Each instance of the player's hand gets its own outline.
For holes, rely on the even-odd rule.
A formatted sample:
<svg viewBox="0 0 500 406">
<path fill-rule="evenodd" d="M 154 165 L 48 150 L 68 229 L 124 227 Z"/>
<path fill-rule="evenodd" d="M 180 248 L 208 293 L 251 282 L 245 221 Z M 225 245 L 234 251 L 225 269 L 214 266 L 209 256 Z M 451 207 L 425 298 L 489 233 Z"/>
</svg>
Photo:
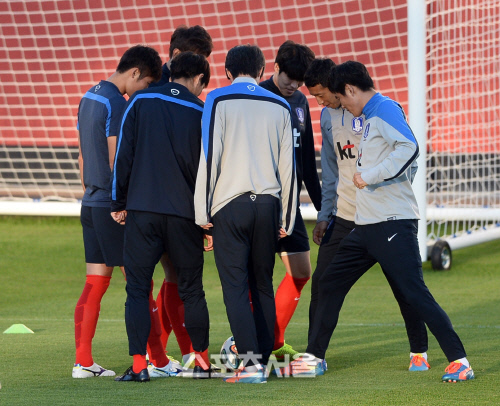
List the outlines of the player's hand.
<svg viewBox="0 0 500 406">
<path fill-rule="evenodd" d="M 199 226 L 205 230 L 208 230 L 213 227 L 213 224 L 212 223 L 208 223 L 205 225 L 204 225 Z"/>
<path fill-rule="evenodd" d="M 280 239 L 288 236 L 287 235 L 287 234 L 284 228 L 282 226 L 279 230 L 279 234 L 278 239 Z"/>
<path fill-rule="evenodd" d="M 321 221 L 319 222 L 318 222 L 313 230 L 313 240 L 317 245 L 321 245 L 322 239 L 326 231 L 328 226 L 328 222 L 326 221 Z"/>
<path fill-rule="evenodd" d="M 111 215 L 114 220 L 118 223 L 122 225 L 124 225 L 126 220 L 127 215 L 127 211 L 126 210 L 122 210 L 122 211 L 115 212 L 111 212 Z"/>
<path fill-rule="evenodd" d="M 204 238 L 206 241 L 206 245 L 204 245 L 204 251 L 207 252 L 212 251 L 213 249 L 213 237 L 210 235 L 204 234 Z"/>
<path fill-rule="evenodd" d="M 360 172 L 356 172 L 353 177 L 353 182 L 355 186 L 359 189 L 363 189 L 364 187 L 368 185 L 361 177 L 361 173 Z"/>
</svg>

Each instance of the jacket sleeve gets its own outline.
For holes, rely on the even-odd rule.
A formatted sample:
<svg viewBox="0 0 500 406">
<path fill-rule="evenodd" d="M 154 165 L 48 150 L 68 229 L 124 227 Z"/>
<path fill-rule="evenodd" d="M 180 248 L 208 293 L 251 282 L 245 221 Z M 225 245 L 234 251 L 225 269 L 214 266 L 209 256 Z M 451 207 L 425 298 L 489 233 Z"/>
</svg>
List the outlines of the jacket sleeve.
<svg viewBox="0 0 500 406">
<path fill-rule="evenodd" d="M 281 225 L 285 230 L 288 236 L 292 233 L 295 221 L 295 217 L 298 203 L 296 173 L 295 169 L 294 140 L 292 129 L 290 112 L 288 111 L 285 120 L 285 125 L 282 137 L 279 157 L 278 168 L 279 177 L 281 185 L 281 201 L 282 205 L 281 220 Z"/>
<path fill-rule="evenodd" d="M 362 179 L 369 185 L 377 184 L 386 181 L 391 180 L 400 176 L 409 168 L 418 156 L 419 150 L 417 142 L 409 126 L 406 121 L 404 113 L 401 107 L 396 103 L 392 101 L 386 101 L 380 105 L 377 120 L 377 125 L 381 134 L 389 146 L 393 150 L 379 164 L 362 173 Z"/>
<path fill-rule="evenodd" d="M 309 107 L 307 103 L 307 109 L 306 128 L 304 137 L 302 140 L 302 154 L 303 176 L 303 180 L 314 207 L 319 212 L 321 209 L 321 200 L 322 202 L 321 187 L 317 171 L 315 150 L 314 145 L 314 139 Z"/>
<path fill-rule="evenodd" d="M 128 103 L 125 110 L 118 139 L 116 152 L 112 176 L 112 191 L 111 212 L 126 210 L 128 189 L 134 156 L 136 139 L 135 128 L 135 98 L 131 98 Z"/>
<path fill-rule="evenodd" d="M 338 196 L 337 190 L 339 179 L 339 172 L 336 153 L 335 152 L 332 133 L 333 129 L 328 130 L 328 127 L 331 127 L 331 119 L 326 107 L 322 112 L 321 119 L 322 143 L 321 156 L 322 178 L 322 197 L 321 210 L 318 214 L 317 222 L 324 221 L 329 221 L 334 214 L 336 214 L 336 204 Z"/>
<path fill-rule="evenodd" d="M 200 159 L 197 176 L 194 196 L 195 220 L 196 224 L 202 226 L 207 224 L 212 220 L 210 215 L 214 191 L 216 186 L 218 170 L 222 148 L 222 143 L 220 142 L 222 131 L 222 125 L 216 111 L 213 111 L 214 101 L 210 94 L 208 94 L 205 103 L 202 118 L 202 135 Z"/>
</svg>

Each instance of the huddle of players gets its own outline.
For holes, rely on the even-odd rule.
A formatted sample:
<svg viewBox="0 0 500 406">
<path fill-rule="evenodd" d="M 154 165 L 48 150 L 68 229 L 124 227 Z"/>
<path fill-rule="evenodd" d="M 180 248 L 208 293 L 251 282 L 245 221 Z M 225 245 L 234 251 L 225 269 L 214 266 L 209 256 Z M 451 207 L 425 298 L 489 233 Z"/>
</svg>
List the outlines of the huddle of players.
<svg viewBox="0 0 500 406">
<path fill-rule="evenodd" d="M 88 325 L 82 324 L 85 306 L 95 285 L 89 264 L 105 264 L 107 269 L 124 264 L 127 280 L 126 324 L 133 364 L 117 381 L 146 381 L 153 377 L 177 375 L 183 367 L 165 356 L 160 325 L 151 295 L 153 270 L 160 258 L 173 292 L 168 297 L 160 290 L 163 314 L 170 315 L 167 303 L 174 302 L 177 310 L 184 306 L 185 327 L 191 341 L 188 347 L 195 355 L 192 376 L 199 379 L 219 376 L 208 358 L 209 317 L 202 285 L 203 252 L 213 248 L 211 234 L 213 226 L 216 259 L 229 321 L 244 367 L 224 381 L 232 383 L 266 383 L 266 365 L 272 352 L 279 359 L 296 353 L 284 340 L 284 332 L 311 272 L 308 239 L 296 200 L 303 180 L 319 215 L 312 239 L 321 246 L 311 288 L 309 343 L 307 351 L 281 372 L 297 376 L 322 375 L 326 369 L 324 357 L 344 298 L 353 283 L 376 262 L 380 262 L 405 319 L 411 350 L 410 370 L 428 370 L 426 322 L 451 362 L 442 380 L 465 380 L 473 377 L 462 346 L 445 313 L 435 302 L 422 281 L 415 231 L 418 212 L 416 204 L 394 210 L 395 220 L 355 211 L 360 192 L 376 184 L 390 189 L 389 196 L 402 193 L 410 197 L 418 147 L 399 105 L 373 91 L 373 83 L 362 63 L 350 62 L 337 66 L 329 59 L 315 59 L 311 49 L 287 40 L 277 53 L 274 76 L 259 85 L 266 64 L 261 50 L 254 46 L 238 46 L 227 52 L 225 73 L 232 84 L 209 93 L 204 106 L 198 97 L 209 82 L 210 70 L 205 56 L 197 42 L 184 35 L 185 42 L 175 48 L 176 31 L 172 37 L 169 62 L 163 66 L 162 85 L 128 94 L 132 96 L 121 114 L 111 115 L 108 126 L 108 157 L 115 156 L 111 139 L 119 135 L 114 162 L 108 160 L 112 171 L 111 210 L 115 225 L 125 224 L 124 258 L 114 263 L 93 259 L 86 246 L 108 244 L 89 242 L 84 229 L 88 281 L 74 315 L 77 355 L 73 377 L 116 375 L 94 363 L 90 351 L 97 316 Z M 321 116 L 323 185 L 322 192 L 317 176 L 309 108 L 306 98 L 298 89 L 304 81 L 311 93 L 324 108 Z M 359 148 L 363 129 L 365 142 L 370 132 L 379 138 L 374 146 L 365 147 L 367 157 L 373 147 L 382 149 L 383 162 L 373 162 L 362 168 Z M 146 83 L 159 80 L 157 57 L 153 69 L 130 67 L 126 83 L 134 83 L 135 74 Z M 274 298 L 272 282 L 275 252 L 279 252 L 287 272 Z M 348 251 L 340 242 L 356 225 L 367 229 Z M 386 243 L 398 244 L 399 233 L 402 247 L 383 247 L 376 244 L 382 232 L 393 232 Z M 394 256 L 397 248 L 405 252 L 407 277 L 397 275 L 403 263 Z M 96 86 L 86 96 L 108 108 Z M 349 267 L 337 264 L 337 250 L 342 257 L 357 258 Z M 205 44 L 210 37 L 200 26 L 179 29 L 204 33 Z M 102 189 L 84 181 L 91 195 Z M 90 339 L 83 346 L 82 334 L 90 326 Z M 368 169 L 369 186 L 359 174 Z M 84 109 L 85 96 L 79 109 L 79 127 Z M 382 145 L 384 137 L 392 137 L 393 144 Z M 81 155 L 86 155 L 80 127 Z M 394 164 L 385 172 L 379 170 L 388 162 Z M 84 222 L 85 197 L 82 204 L 82 226 Z M 88 359 L 78 357 L 84 347 Z M 418 295 L 409 288 L 419 285 Z M 402 203 L 393 198 L 394 207 Z M 151 358 L 148 366 L 146 347 Z M 210 241 L 204 249 L 203 239 Z"/>
</svg>

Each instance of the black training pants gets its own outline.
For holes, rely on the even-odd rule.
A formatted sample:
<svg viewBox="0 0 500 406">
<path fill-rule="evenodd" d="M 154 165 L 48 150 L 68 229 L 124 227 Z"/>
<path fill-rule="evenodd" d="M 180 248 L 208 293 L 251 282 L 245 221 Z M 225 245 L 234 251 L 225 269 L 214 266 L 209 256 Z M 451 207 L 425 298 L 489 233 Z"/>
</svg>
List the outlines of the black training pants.
<svg viewBox="0 0 500 406">
<path fill-rule="evenodd" d="M 272 280 L 279 226 L 279 200 L 271 195 L 257 195 L 247 193 L 232 200 L 213 216 L 213 225 L 214 254 L 221 282 L 228 319 L 238 352 L 247 365 L 266 364 L 272 351 L 274 342 L 275 308 L 274 293 Z M 249 300 L 249 289 L 251 293 L 252 305 Z"/>
</svg>

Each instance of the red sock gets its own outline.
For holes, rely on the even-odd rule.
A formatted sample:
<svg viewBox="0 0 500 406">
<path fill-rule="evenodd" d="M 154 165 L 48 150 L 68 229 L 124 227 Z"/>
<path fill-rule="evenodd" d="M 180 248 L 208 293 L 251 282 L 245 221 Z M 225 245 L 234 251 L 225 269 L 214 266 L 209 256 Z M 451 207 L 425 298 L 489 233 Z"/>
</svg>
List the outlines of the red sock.
<svg viewBox="0 0 500 406">
<path fill-rule="evenodd" d="M 184 305 L 178 293 L 178 289 L 177 284 L 170 282 L 166 282 L 166 296 L 168 299 L 164 301 L 164 306 L 170 320 L 173 329 L 182 355 L 188 354 L 194 351 L 192 345 L 191 340 L 184 324 Z"/>
<path fill-rule="evenodd" d="M 275 295 L 276 311 L 275 336 L 274 350 L 278 349 L 284 345 L 284 337 L 285 331 L 294 313 L 299 301 L 302 289 L 310 278 L 295 278 L 286 273 L 284 278 L 278 288 Z"/>
<path fill-rule="evenodd" d="M 161 324 L 158 312 L 158 308 L 152 294 L 153 290 L 153 280 L 151 283 L 151 288 L 149 298 L 149 309 L 151 321 L 151 326 L 150 333 L 148 339 L 147 345 L 147 349 L 151 362 L 157 367 L 161 368 L 166 366 L 169 362 L 169 361 L 165 353 L 165 348 L 162 344 L 161 337 L 162 330 L 161 328 Z"/>
<path fill-rule="evenodd" d="M 139 374 L 143 369 L 147 368 L 147 364 L 146 357 L 145 355 L 135 354 L 137 355 L 133 355 L 133 366 L 132 368 L 134 373 Z"/>
<path fill-rule="evenodd" d="M 157 297 L 156 302 L 158 308 L 158 312 L 161 324 L 162 333 L 161 334 L 161 339 L 163 347 L 166 350 L 167 345 L 170 334 L 172 330 L 172 326 L 164 305 L 164 303 L 167 299 L 166 293 L 167 287 L 167 282 L 164 280 Z"/>
<path fill-rule="evenodd" d="M 92 340 L 94 336 L 99 315 L 101 300 L 109 285 L 111 277 L 107 277 L 98 275 L 87 275 L 85 286 L 76 306 L 74 315 L 75 331 L 76 357 L 75 363 L 80 364 L 85 367 L 93 365 L 92 348 Z"/>
<path fill-rule="evenodd" d="M 196 351 L 195 354 L 195 365 L 200 366 L 201 366 L 201 368 L 205 370 L 209 369 L 210 365 L 210 362 L 208 356 L 208 348 L 206 351 L 200 352 Z"/>
</svg>

